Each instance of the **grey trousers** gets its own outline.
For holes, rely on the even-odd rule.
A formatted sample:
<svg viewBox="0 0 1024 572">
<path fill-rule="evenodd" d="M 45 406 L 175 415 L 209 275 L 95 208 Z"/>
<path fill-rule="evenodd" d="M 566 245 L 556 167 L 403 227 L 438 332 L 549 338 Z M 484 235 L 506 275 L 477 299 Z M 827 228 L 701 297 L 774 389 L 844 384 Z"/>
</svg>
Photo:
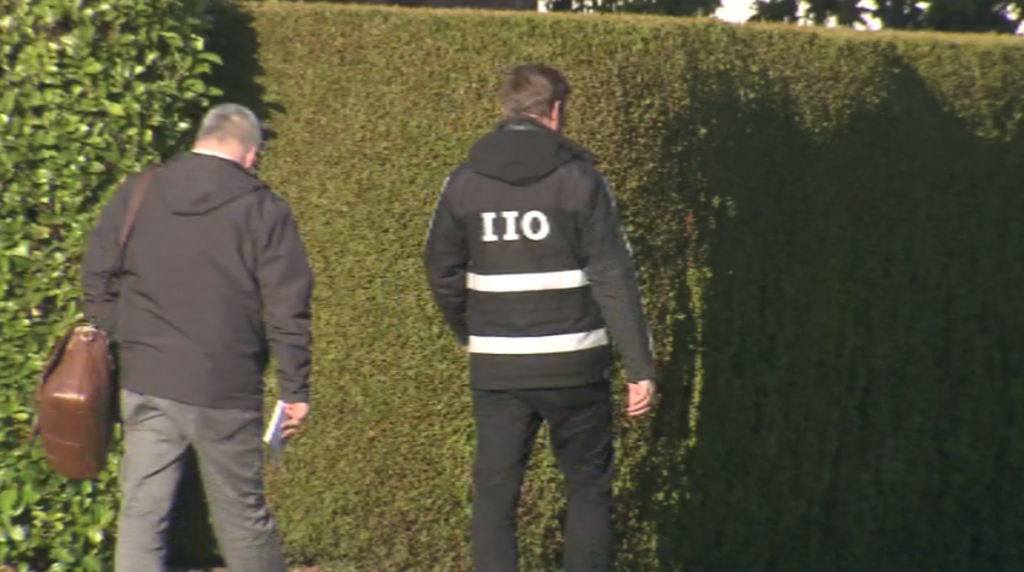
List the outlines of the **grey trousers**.
<svg viewBox="0 0 1024 572">
<path fill-rule="evenodd" d="M 121 486 L 122 498 L 115 553 L 115 572 L 166 572 L 166 547 L 165 538 L 187 447 L 191 445 L 195 451 L 220 551 L 230 572 L 286 572 L 281 541 L 275 523 L 266 505 L 263 487 L 262 411 L 215 409 L 193 406 L 153 397 L 121 391 L 121 411 L 124 422 L 125 452 L 121 462 Z"/>
</svg>

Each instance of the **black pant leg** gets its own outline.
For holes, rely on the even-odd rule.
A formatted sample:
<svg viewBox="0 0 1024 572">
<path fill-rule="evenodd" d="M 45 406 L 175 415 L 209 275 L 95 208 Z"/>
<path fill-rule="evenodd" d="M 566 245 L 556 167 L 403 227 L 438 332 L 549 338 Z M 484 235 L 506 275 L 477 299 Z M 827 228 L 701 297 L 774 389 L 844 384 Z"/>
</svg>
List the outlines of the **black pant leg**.
<svg viewBox="0 0 1024 572">
<path fill-rule="evenodd" d="M 565 535 L 564 566 L 566 572 L 610 572 L 611 566 L 613 537 L 612 528 L 613 499 L 612 492 L 614 473 L 613 426 L 610 385 L 606 380 L 592 385 L 543 392 L 538 394 L 534 403 L 549 425 L 553 452 L 564 475 L 568 497 L 568 510 Z"/>
<path fill-rule="evenodd" d="M 493 391 L 473 391 L 473 405 L 477 431 L 477 445 L 473 472 L 474 490 L 471 532 L 472 540 L 472 558 L 475 572 L 518 572 L 518 548 L 516 518 L 520 490 L 530 450 L 542 421 L 541 416 L 511 392 Z"/>
</svg>

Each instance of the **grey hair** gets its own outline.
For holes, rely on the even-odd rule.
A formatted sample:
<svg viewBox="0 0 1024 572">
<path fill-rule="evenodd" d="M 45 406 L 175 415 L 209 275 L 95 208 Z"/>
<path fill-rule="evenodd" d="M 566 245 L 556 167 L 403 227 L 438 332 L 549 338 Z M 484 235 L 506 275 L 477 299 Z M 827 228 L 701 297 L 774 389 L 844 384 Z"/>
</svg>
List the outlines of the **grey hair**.
<svg viewBox="0 0 1024 572">
<path fill-rule="evenodd" d="M 258 118 L 251 110 L 242 105 L 231 103 L 224 103 L 215 106 L 209 110 L 203 119 L 196 140 L 198 141 L 236 142 L 247 148 L 258 147 L 262 144 L 261 126 Z"/>
</svg>

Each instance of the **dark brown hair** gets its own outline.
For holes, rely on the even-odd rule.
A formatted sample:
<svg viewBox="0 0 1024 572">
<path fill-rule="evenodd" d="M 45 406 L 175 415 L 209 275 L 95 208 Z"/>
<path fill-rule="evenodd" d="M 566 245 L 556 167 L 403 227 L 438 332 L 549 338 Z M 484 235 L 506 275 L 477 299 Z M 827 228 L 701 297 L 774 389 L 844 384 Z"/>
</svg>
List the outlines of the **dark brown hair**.
<svg viewBox="0 0 1024 572">
<path fill-rule="evenodd" d="M 542 65 L 526 64 L 515 67 L 501 87 L 500 96 L 501 107 L 506 117 L 511 118 L 523 115 L 547 116 L 551 111 L 556 101 L 565 101 L 572 91 L 564 76 L 552 68 Z"/>
</svg>

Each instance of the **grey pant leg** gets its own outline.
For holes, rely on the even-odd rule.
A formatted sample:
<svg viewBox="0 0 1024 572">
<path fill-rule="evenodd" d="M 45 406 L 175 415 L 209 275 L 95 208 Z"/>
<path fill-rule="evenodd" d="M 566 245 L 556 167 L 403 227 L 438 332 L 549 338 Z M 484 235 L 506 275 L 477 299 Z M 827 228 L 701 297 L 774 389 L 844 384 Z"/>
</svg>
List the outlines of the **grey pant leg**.
<svg viewBox="0 0 1024 572">
<path fill-rule="evenodd" d="M 115 557 L 115 572 L 164 572 L 166 555 L 165 535 L 182 468 L 182 460 L 188 446 L 186 437 L 171 418 L 150 398 L 122 390 L 121 397 L 125 449 L 121 464 L 121 485 L 122 501 L 119 515 Z"/>
<path fill-rule="evenodd" d="M 286 572 L 282 545 L 275 522 L 266 504 L 263 485 L 262 411 L 234 410 L 195 408 L 189 437 L 197 454 L 200 473 L 207 498 L 219 547 L 229 570 L 233 572 Z"/>
</svg>

